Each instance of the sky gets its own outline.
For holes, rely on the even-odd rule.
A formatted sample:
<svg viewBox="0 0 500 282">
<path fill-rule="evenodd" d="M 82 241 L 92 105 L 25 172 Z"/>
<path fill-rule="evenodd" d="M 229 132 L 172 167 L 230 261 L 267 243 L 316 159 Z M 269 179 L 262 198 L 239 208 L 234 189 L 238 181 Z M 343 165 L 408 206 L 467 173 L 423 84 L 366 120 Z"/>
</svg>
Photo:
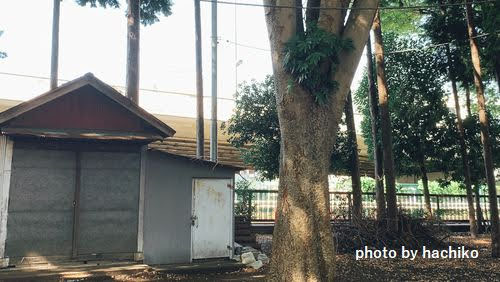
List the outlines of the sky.
<svg viewBox="0 0 500 282">
<path fill-rule="evenodd" d="M 168 17 L 161 16 L 160 21 L 150 26 L 141 26 L 140 67 L 140 105 L 151 113 L 195 117 L 195 61 L 194 6 L 192 0 L 173 0 L 172 15 Z M 80 7 L 73 0 L 62 0 L 61 5 L 59 59 L 59 83 L 76 78 L 91 71 L 96 77 L 113 86 L 124 86 L 126 66 L 126 21 L 125 14 L 126 2 L 121 0 L 121 9 Z M 6 73 L 49 78 L 50 71 L 52 10 L 53 0 L 20 0 L 14 1 L 0 0 L 0 30 L 5 31 L 0 38 L 0 51 L 6 52 L 8 57 L 0 60 L 0 99 L 27 100 L 49 90 L 49 80 L 11 75 Z M 218 97 L 218 120 L 225 120 L 230 117 L 234 104 L 232 100 L 237 82 L 263 79 L 272 72 L 268 37 L 263 8 L 218 4 Z M 211 96 L 211 3 L 201 2 L 204 96 Z M 365 61 L 363 57 L 355 77 L 352 89 L 360 82 Z M 204 102 L 205 118 L 210 118 L 210 97 L 205 97 Z M 248 2 L 262 3 L 257 0 L 244 0 Z"/>
</svg>

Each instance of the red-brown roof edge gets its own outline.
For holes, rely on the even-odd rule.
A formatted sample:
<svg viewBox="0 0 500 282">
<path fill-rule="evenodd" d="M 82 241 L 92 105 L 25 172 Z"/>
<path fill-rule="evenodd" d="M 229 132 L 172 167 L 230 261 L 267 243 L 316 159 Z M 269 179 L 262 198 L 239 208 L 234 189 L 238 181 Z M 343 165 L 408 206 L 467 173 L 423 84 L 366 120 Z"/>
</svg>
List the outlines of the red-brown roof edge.
<svg viewBox="0 0 500 282">
<path fill-rule="evenodd" d="M 157 118 L 140 107 L 135 103 L 107 84 L 97 78 L 91 73 L 87 73 L 87 74 L 63 84 L 58 87 L 36 97 L 11 108 L 1 113 L 0 114 L 0 124 L 3 124 L 20 115 L 55 99 L 71 92 L 86 85 L 90 85 L 108 97 L 127 109 L 140 118 L 144 120 L 165 135 L 162 137 L 170 137 L 175 134 L 175 130 L 170 127 Z"/>
</svg>

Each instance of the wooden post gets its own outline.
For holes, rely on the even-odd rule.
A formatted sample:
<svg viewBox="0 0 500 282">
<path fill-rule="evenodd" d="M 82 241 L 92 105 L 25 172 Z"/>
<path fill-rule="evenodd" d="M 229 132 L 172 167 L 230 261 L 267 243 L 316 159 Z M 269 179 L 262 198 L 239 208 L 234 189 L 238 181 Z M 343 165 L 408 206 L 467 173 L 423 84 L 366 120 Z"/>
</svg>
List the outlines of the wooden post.
<svg viewBox="0 0 500 282">
<path fill-rule="evenodd" d="M 196 157 L 200 159 L 204 159 L 204 126 L 203 103 L 203 91 L 202 68 L 202 61 L 201 38 L 201 25 L 200 4 L 200 0 L 194 0 L 195 14 L 195 38 L 196 60 L 196 90 L 197 88 L 196 103 L 197 116 L 196 121 L 196 145 L 197 143 Z"/>
<path fill-rule="evenodd" d="M 7 235 L 8 229 L 7 231 L 8 208 L 10 189 L 10 183 L 11 169 L 13 149 L 13 141 L 6 136 L 1 134 L 0 139 L 0 268 L 7 267 L 9 263 L 9 259 L 5 257 L 5 246 Z"/>
<path fill-rule="evenodd" d="M 80 208 L 80 201 L 81 179 L 81 152 L 76 150 L 75 165 L 75 188 L 73 206 L 73 226 L 72 249 L 72 258 L 75 258 L 78 254 L 78 240 L 79 230 Z"/>
<path fill-rule="evenodd" d="M 141 261 L 144 259 L 143 252 L 144 225 L 144 203 L 146 179 L 147 152 L 147 145 L 141 147 L 140 166 L 140 173 L 139 202 L 138 219 L 137 242 L 137 251 L 134 255 L 134 261 Z"/>
<path fill-rule="evenodd" d="M 441 218 L 439 218 L 440 216 L 440 206 L 439 195 L 434 196 L 436 197 L 436 216 L 439 220 Z"/>
<path fill-rule="evenodd" d="M 347 195 L 348 197 L 348 221 L 351 222 L 353 217 L 352 218 L 351 198 L 351 194 L 349 191 Z"/>
</svg>

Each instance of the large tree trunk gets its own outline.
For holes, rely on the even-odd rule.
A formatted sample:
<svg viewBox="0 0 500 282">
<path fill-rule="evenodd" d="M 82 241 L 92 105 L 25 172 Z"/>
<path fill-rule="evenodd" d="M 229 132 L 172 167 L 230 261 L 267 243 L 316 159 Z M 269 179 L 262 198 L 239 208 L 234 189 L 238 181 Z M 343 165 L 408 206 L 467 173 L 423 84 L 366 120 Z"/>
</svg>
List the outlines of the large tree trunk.
<svg viewBox="0 0 500 282">
<path fill-rule="evenodd" d="M 127 59 L 126 82 L 126 96 L 137 104 L 139 103 L 139 55 L 140 33 L 140 0 L 127 0 L 128 7 L 127 14 Z"/>
<path fill-rule="evenodd" d="M 351 181 L 352 185 L 353 205 L 352 213 L 354 222 L 359 222 L 362 218 L 362 196 L 360 175 L 359 164 L 359 158 L 357 142 L 353 109 L 352 96 L 351 92 L 348 93 L 346 102 L 345 106 L 345 110 L 347 130 L 349 138 L 353 145 L 352 149 L 351 162 Z"/>
<path fill-rule="evenodd" d="M 432 209 L 430 197 L 430 193 L 428 183 L 427 169 L 425 163 L 425 159 L 422 157 L 419 161 L 419 163 L 421 175 L 423 187 L 424 200 L 425 204 L 425 213 L 427 218 L 432 218 Z"/>
<path fill-rule="evenodd" d="M 480 203 L 481 203 L 480 190 L 480 185 L 477 183 L 475 183 L 475 187 L 474 191 L 475 195 L 476 211 L 477 219 L 477 227 L 478 233 L 483 233 L 485 232 L 484 219 L 481 206 Z"/>
<path fill-rule="evenodd" d="M 59 25 L 60 11 L 60 0 L 53 0 L 53 13 L 52 32 L 52 36 L 51 59 L 51 64 L 50 85 L 50 89 L 56 88 L 58 84 L 58 67 L 59 33 L 59 29 L 60 23 Z"/>
<path fill-rule="evenodd" d="M 391 124 L 389 112 L 388 97 L 388 89 L 385 75 L 383 42 L 380 17 L 378 10 L 373 23 L 373 28 L 375 39 L 375 51 L 377 78 L 377 82 L 379 97 L 380 119 L 381 125 L 382 141 L 384 164 L 384 170 L 386 190 L 387 210 L 387 217 L 388 229 L 391 231 L 397 231 L 398 226 L 397 217 L 396 187 L 395 180 L 394 164 L 392 148 L 392 139 Z"/>
<path fill-rule="evenodd" d="M 276 93 L 277 108 L 280 125 L 281 141 L 279 188 L 276 225 L 274 230 L 270 280 L 279 281 L 332 281 L 334 276 L 334 247 L 330 221 L 328 182 L 328 174 L 331 156 L 342 112 L 350 86 L 372 23 L 374 12 L 369 10 L 352 10 L 344 26 L 344 19 L 335 16 L 340 11 L 328 9 L 320 11 L 319 27 L 343 37 L 352 39 L 355 50 L 339 53 L 341 71 L 332 74 L 332 79 L 338 82 L 339 86 L 326 105 L 318 105 L 311 94 L 295 83 L 290 88 L 290 82 L 294 79 L 283 69 L 284 45 L 296 32 L 296 9 L 286 9 L 271 7 L 277 5 L 293 6 L 296 0 L 266 0 L 265 14 L 272 53 L 273 71 L 276 81 Z M 357 0 L 353 6 L 374 7 L 378 6 L 378 1 Z"/>
<path fill-rule="evenodd" d="M 374 71 L 370 37 L 369 35 L 366 47 L 367 65 L 368 63 L 367 72 L 369 86 L 368 99 L 370 108 L 371 124 L 371 134 L 373 142 L 374 173 L 375 181 L 375 189 L 377 209 L 377 221 L 382 221 L 386 215 L 386 209 L 384 189 L 383 178 L 383 162 L 382 149 L 380 145 L 378 133 L 379 132 L 378 125 L 379 115 L 378 102 L 375 83 L 373 78 L 374 76 Z"/>
<path fill-rule="evenodd" d="M 493 167 L 490 137 L 489 134 L 489 124 L 486 109 L 486 103 L 484 95 L 484 88 L 482 82 L 479 49 L 475 37 L 476 35 L 471 4 L 466 5 L 467 26 L 470 44 L 471 57 L 473 66 L 474 84 L 475 84 L 478 103 L 479 115 L 481 134 L 481 138 L 483 146 L 483 154 L 486 178 L 488 187 L 491 220 L 491 225 L 492 257 L 500 257 L 500 243 L 499 220 L 498 206 Z"/>
<path fill-rule="evenodd" d="M 470 232 L 472 237 L 477 237 L 477 226 L 474 208 L 474 204 L 472 187 L 470 170 L 468 156 L 465 141 L 465 133 L 461 116 L 460 105 L 456 83 L 455 79 L 452 73 L 451 64 L 451 57 L 449 45 L 446 45 L 446 52 L 448 59 L 448 68 L 449 78 L 451 82 L 456 114 L 457 116 L 457 129 L 459 133 L 459 140 L 462 163 L 464 174 L 465 183 L 468 207 L 468 214 L 469 218 Z"/>
</svg>

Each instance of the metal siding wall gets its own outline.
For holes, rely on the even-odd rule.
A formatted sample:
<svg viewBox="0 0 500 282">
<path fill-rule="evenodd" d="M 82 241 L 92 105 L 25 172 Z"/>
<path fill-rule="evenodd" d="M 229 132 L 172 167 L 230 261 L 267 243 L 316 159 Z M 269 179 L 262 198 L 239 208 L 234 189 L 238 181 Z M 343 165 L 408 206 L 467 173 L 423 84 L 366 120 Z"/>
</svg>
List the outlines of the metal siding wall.
<svg viewBox="0 0 500 282">
<path fill-rule="evenodd" d="M 75 152 L 66 151 L 21 149 L 14 146 L 11 180 L 10 197 L 7 226 L 6 256 L 12 257 L 27 256 L 60 255 L 71 255 L 72 245 L 73 211 L 73 201 L 75 181 Z"/>
<path fill-rule="evenodd" d="M 140 153 L 82 152 L 81 165 L 80 221 L 78 240 L 78 254 L 107 253 L 133 253 L 137 251 L 138 212 L 140 177 Z"/>
<path fill-rule="evenodd" d="M 190 262 L 191 256 L 191 229 L 192 185 L 193 178 L 234 178 L 234 170 L 219 168 L 214 169 L 183 159 L 176 159 L 160 152 L 149 151 L 147 156 L 146 177 L 144 221 L 144 262 L 150 264 L 161 264 Z"/>
</svg>

